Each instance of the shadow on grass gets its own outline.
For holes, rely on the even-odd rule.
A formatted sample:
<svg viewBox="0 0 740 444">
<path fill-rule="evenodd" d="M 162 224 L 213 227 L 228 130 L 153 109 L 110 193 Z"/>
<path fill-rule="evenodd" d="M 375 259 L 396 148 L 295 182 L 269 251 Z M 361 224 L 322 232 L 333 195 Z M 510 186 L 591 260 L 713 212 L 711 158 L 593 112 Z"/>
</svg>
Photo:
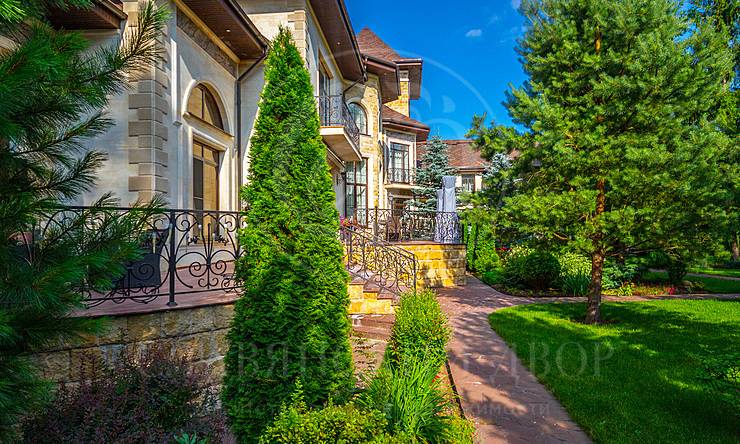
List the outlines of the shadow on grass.
<svg viewBox="0 0 740 444">
<path fill-rule="evenodd" d="M 651 302 L 604 304 L 604 318 L 615 323 L 598 326 L 587 326 L 571 320 L 581 318 L 585 309 L 585 304 L 537 304 L 499 311 L 491 315 L 491 326 L 510 344 L 522 361 L 559 399 L 574 419 L 599 442 L 699 442 L 704 443 L 737 442 L 740 422 L 736 413 L 701 385 L 697 378 L 702 371 L 697 356 L 703 347 L 719 352 L 740 348 L 740 305 L 733 301 L 658 301 Z"/>
</svg>

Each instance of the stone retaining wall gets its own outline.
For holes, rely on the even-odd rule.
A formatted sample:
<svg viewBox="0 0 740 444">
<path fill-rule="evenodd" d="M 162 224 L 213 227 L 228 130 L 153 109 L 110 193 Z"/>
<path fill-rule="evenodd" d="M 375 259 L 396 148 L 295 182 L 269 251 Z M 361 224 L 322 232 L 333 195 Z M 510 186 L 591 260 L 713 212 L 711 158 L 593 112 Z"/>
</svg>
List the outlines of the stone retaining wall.
<svg viewBox="0 0 740 444">
<path fill-rule="evenodd" d="M 466 246 L 459 244 L 448 244 L 412 242 L 398 244 L 397 246 L 414 254 L 417 260 L 417 283 L 420 288 L 433 288 L 462 286 L 466 284 Z"/>
<path fill-rule="evenodd" d="M 224 372 L 223 358 L 228 348 L 226 337 L 234 311 L 234 304 L 226 304 L 191 308 L 144 314 L 117 315 L 109 320 L 109 328 L 105 334 L 87 339 L 73 346 L 61 344 L 42 353 L 37 353 L 33 357 L 45 377 L 58 383 L 75 383 L 80 381 L 80 369 L 92 356 L 101 358 L 106 362 L 112 362 L 124 351 L 137 351 L 153 345 L 169 346 L 176 352 L 184 355 L 196 366 L 210 366 L 214 384 L 219 385 Z"/>
</svg>

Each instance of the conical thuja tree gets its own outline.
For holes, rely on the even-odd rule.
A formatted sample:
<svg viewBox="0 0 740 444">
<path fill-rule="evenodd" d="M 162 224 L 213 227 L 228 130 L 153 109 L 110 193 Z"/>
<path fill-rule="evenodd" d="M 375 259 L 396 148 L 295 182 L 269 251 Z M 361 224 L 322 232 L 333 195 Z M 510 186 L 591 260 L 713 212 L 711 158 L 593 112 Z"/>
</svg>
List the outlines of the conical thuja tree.
<svg viewBox="0 0 740 444">
<path fill-rule="evenodd" d="M 244 282 L 243 296 L 237 301 L 234 321 L 228 337 L 230 348 L 225 359 L 226 373 L 222 397 L 234 432 L 241 442 L 253 442 L 272 420 L 282 404 L 288 401 L 300 380 L 307 404 L 319 405 L 330 399 L 339 400 L 349 392 L 353 382 L 351 351 L 349 343 L 347 276 L 342 263 L 342 247 L 337 238 L 338 217 L 325 148 L 320 135 L 320 124 L 309 74 L 288 30 L 282 28 L 274 41 L 266 63 L 266 85 L 261 98 L 260 111 L 251 145 L 249 182 L 241 194 L 247 205 L 247 227 L 240 235 L 245 254 L 238 264 L 238 277 Z"/>
</svg>

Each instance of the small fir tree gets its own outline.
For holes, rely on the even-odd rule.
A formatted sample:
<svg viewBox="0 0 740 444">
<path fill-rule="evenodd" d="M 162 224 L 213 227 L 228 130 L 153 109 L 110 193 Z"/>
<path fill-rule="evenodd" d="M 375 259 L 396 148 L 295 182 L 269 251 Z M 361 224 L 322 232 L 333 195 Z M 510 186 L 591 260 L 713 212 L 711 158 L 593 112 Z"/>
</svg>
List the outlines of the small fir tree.
<svg viewBox="0 0 740 444">
<path fill-rule="evenodd" d="M 347 275 L 342 263 L 343 249 L 337 237 L 339 219 L 324 145 L 320 133 L 320 123 L 309 74 L 288 30 L 282 27 L 272 45 L 265 67 L 266 84 L 261 98 L 260 111 L 251 145 L 249 182 L 241 194 L 248 208 L 246 214 L 247 227 L 239 236 L 246 253 L 238 264 L 238 276 L 244 284 L 243 295 L 237 302 L 234 321 L 228 337 L 230 347 L 225 359 L 226 373 L 222 397 L 233 430 L 240 442 L 255 442 L 298 386 L 299 379 L 308 405 L 317 406 L 331 399 L 340 400 L 347 395 L 353 384 L 352 360 L 349 339 Z"/>
<path fill-rule="evenodd" d="M 425 146 L 425 151 L 421 159 L 421 167 L 417 169 L 414 192 L 414 199 L 409 202 L 409 206 L 416 210 L 434 212 L 437 210 L 437 191 L 441 189 L 442 177 L 454 174 L 454 170 L 449 165 L 449 146 L 438 136 L 433 136 Z"/>
<path fill-rule="evenodd" d="M 94 185 L 96 170 L 104 159 L 103 153 L 85 150 L 84 142 L 107 129 L 113 123 L 101 114 L 110 96 L 119 92 L 127 85 L 127 79 L 160 58 L 155 42 L 167 19 L 167 13 L 149 4 L 138 15 L 138 27 L 126 33 L 121 44 L 92 50 L 81 34 L 55 30 L 43 20 L 47 7 L 93 7 L 93 0 L 37 0 L 27 2 L 4 2 L 0 8 L 0 33 L 17 43 L 10 51 L 0 53 L 0 223 L 0 413 L 0 442 L 15 442 L 18 418 L 29 413 L 49 398 L 49 385 L 39 377 L 28 355 L 34 350 L 99 331 L 103 325 L 99 320 L 69 317 L 71 311 L 81 308 L 86 291 L 107 291 L 124 272 L 123 264 L 138 257 L 139 250 L 135 241 L 153 210 L 153 205 L 124 215 L 106 210 L 117 203 L 109 196 L 102 197 L 91 209 L 67 216 L 42 234 L 36 231 L 61 204 L 75 199 Z"/>
<path fill-rule="evenodd" d="M 661 250 L 682 255 L 709 242 L 724 216 L 722 205 L 728 200 L 725 173 L 737 183 L 737 168 L 724 168 L 732 146 L 713 120 L 713 109 L 733 60 L 718 33 L 711 26 L 694 26 L 679 12 L 680 4 L 672 0 L 524 0 L 521 9 L 531 23 L 518 48 L 529 79 L 523 87 L 511 91 L 506 104 L 511 116 L 523 131 L 495 124 L 485 129 L 478 118 L 473 130 L 489 157 L 513 147 L 522 152 L 514 167 L 520 178 L 516 195 L 505 199 L 503 221 L 509 221 L 522 237 L 538 241 L 566 243 L 591 257 L 592 267 L 586 322 L 599 322 L 604 259 Z"/>
</svg>

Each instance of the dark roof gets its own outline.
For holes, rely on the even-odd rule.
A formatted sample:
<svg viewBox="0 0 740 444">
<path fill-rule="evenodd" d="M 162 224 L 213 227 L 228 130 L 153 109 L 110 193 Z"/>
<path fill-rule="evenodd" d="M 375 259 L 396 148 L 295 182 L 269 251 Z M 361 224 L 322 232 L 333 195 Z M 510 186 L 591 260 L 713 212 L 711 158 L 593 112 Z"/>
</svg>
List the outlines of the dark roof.
<svg viewBox="0 0 740 444">
<path fill-rule="evenodd" d="M 360 50 L 345 4 L 344 0 L 310 0 L 310 4 L 314 12 L 331 51 L 344 78 L 351 81 L 365 81 L 365 66 L 360 54 Z"/>
<path fill-rule="evenodd" d="M 364 28 L 357 36 L 357 41 L 362 53 L 382 60 L 394 62 L 402 59 L 402 57 L 393 49 L 389 46 L 376 34 L 368 28 Z"/>
<path fill-rule="evenodd" d="M 396 111 L 385 105 L 384 105 L 381 112 L 384 125 L 387 127 L 399 129 L 403 131 L 408 131 L 416 133 L 419 141 L 421 142 L 426 140 L 430 131 L 430 127 L 414 119 Z"/>
<path fill-rule="evenodd" d="M 421 91 L 423 60 L 419 58 L 406 58 L 402 57 L 369 28 L 364 28 L 357 36 L 357 40 L 362 54 L 377 59 L 397 64 L 400 69 L 408 70 L 410 82 L 410 99 L 419 99 Z"/>
<path fill-rule="evenodd" d="M 58 7 L 50 7 L 47 16 L 52 25 L 58 28 L 72 29 L 76 30 L 85 29 L 118 29 L 122 20 L 126 20 L 127 16 L 123 11 L 122 4 L 119 0 L 97 0 L 91 3 L 90 8 L 78 8 L 72 7 L 66 8 Z"/>
<path fill-rule="evenodd" d="M 449 163 L 451 167 L 460 170 L 482 170 L 489 164 L 481 155 L 479 151 L 473 148 L 470 141 L 466 140 L 444 140 L 448 147 Z M 417 149 L 417 157 L 421 158 L 425 151 L 425 145 L 420 145 Z"/>
</svg>

